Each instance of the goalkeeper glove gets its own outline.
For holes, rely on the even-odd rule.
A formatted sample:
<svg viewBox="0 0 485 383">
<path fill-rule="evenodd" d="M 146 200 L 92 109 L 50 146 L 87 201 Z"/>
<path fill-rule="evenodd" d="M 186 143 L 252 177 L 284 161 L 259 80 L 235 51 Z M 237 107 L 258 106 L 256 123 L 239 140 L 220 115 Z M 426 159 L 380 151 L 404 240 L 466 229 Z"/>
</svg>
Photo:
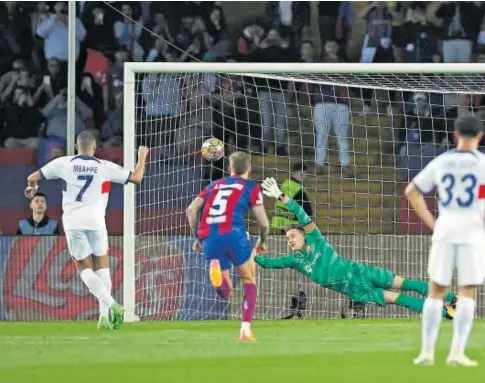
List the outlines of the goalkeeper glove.
<svg viewBox="0 0 485 383">
<path fill-rule="evenodd" d="M 276 199 L 281 199 L 284 195 L 279 188 L 275 179 L 271 177 L 268 177 L 263 181 L 262 186 L 263 190 L 263 194 L 269 197 L 272 197 Z"/>
</svg>

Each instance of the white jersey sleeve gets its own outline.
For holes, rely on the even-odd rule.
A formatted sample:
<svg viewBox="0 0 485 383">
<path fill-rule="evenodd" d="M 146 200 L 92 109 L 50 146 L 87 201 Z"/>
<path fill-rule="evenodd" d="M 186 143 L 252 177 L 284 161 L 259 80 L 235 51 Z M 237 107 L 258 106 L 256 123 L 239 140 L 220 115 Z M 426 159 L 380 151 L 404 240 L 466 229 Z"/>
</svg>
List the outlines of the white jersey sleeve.
<svg viewBox="0 0 485 383">
<path fill-rule="evenodd" d="M 62 178 L 63 169 L 66 162 L 66 157 L 60 157 L 51 161 L 47 164 L 41 168 L 40 167 L 39 171 L 44 179 L 50 180 Z"/>
<path fill-rule="evenodd" d="M 412 181 L 416 188 L 420 190 L 423 193 L 428 193 L 432 191 L 436 186 L 436 173 L 437 161 L 438 160 L 434 159 L 422 170 L 416 175 Z"/>
<path fill-rule="evenodd" d="M 435 189 L 437 193 L 439 213 L 433 233 L 433 241 L 443 241 L 455 244 L 470 244 L 485 243 L 485 226 L 484 221 L 485 209 L 485 155 L 477 151 L 451 150 L 432 160 L 412 181 L 423 193 L 428 193 Z"/>
<path fill-rule="evenodd" d="M 121 166 L 109 161 L 104 161 L 106 169 L 106 179 L 114 183 L 121 184 L 127 184 L 131 177 L 132 172 L 125 169 Z"/>
</svg>

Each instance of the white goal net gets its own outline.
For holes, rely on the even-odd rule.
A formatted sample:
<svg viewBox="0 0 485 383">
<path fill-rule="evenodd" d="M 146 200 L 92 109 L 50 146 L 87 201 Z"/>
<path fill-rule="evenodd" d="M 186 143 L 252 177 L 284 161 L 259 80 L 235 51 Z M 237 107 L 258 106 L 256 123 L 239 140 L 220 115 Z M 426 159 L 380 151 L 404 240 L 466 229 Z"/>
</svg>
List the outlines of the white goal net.
<svg viewBox="0 0 485 383">
<path fill-rule="evenodd" d="M 301 64 L 154 64 L 132 63 L 125 67 L 125 167 L 134 166 L 137 145 L 144 144 L 151 148 L 145 179 L 139 187 L 129 186 L 125 192 L 124 227 L 124 300 L 129 320 L 170 320 L 239 319 L 242 296 L 237 275 L 233 274 L 235 289 L 231 302 L 221 300 L 210 285 L 207 266 L 203 257 L 192 250 L 193 238 L 187 225 L 185 208 L 207 183 L 225 175 L 226 160 L 207 163 L 201 159 L 200 148 L 204 138 L 215 137 L 224 140 L 226 156 L 234 150 L 243 150 L 251 153 L 252 179 L 259 182 L 269 176 L 275 177 L 280 184 L 289 179 L 301 184 L 308 195 L 312 216 L 327 239 L 342 256 L 386 268 L 402 276 L 425 280 L 430 237 L 402 198 L 404 185 L 436 155 L 453 146 L 453 120 L 462 113 L 482 113 L 481 93 L 485 93 L 485 83 L 478 67 L 472 65 L 397 65 Z M 352 315 L 347 298 L 320 288 L 293 270 L 257 270 L 258 296 L 256 318 L 277 319 L 293 314 L 307 318 L 334 318 Z M 272 218 L 275 214 L 274 202 L 266 199 L 265 206 L 272 225 L 267 257 L 288 254 L 285 236 Z M 367 317 L 404 317 L 412 314 L 395 307 L 378 308 L 368 306 Z M 255 241 L 258 231 L 256 222 L 249 218 L 248 230 Z M 479 315 L 485 314 L 479 296 Z M 434 196 L 429 196 L 430 207 L 435 207 Z"/>
</svg>

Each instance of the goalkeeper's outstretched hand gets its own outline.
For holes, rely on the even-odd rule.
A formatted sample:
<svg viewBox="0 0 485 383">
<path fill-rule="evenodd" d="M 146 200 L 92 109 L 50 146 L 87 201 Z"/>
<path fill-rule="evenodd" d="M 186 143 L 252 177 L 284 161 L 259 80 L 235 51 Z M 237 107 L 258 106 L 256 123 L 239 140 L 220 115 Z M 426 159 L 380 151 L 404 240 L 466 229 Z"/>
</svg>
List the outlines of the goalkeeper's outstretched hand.
<svg viewBox="0 0 485 383">
<path fill-rule="evenodd" d="M 283 194 L 279 188 L 275 179 L 271 177 L 268 177 L 263 181 L 262 186 L 263 190 L 263 194 L 269 197 L 272 197 L 276 199 L 280 198 L 282 194 Z"/>
</svg>

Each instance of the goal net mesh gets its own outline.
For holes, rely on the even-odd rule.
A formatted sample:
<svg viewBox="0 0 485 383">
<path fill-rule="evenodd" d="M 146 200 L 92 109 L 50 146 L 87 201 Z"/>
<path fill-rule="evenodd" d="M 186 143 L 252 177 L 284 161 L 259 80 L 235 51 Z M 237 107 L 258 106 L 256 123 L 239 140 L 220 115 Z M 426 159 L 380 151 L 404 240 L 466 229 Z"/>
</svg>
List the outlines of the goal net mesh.
<svg viewBox="0 0 485 383">
<path fill-rule="evenodd" d="M 227 155 L 236 149 L 251 153 L 252 177 L 257 183 L 268 177 L 275 177 L 279 183 L 292 178 L 299 181 L 292 171 L 293 167 L 306 166 L 303 185 L 308 194 L 314 220 L 327 239 L 343 257 L 389 269 L 399 275 L 422 280 L 427 278 L 427 258 L 431 238 L 402 198 L 404 185 L 434 157 L 453 145 L 453 122 L 460 113 L 481 113 L 481 93 L 485 86 L 482 75 L 440 75 L 418 74 L 401 75 L 357 74 L 253 74 L 137 73 L 135 77 L 136 145 L 147 144 L 151 151 L 145 180 L 136 189 L 136 223 L 135 256 L 136 293 L 135 313 L 142 320 L 169 320 L 239 319 L 242 295 L 237 274 L 233 273 L 234 291 L 232 300 L 227 303 L 218 297 L 209 282 L 207 265 L 203 257 L 192 250 L 193 238 L 187 225 L 185 208 L 209 181 L 227 175 Z M 258 295 L 256 318 L 275 319 L 297 313 L 306 318 L 335 318 L 352 315 L 347 298 L 316 285 L 293 270 L 262 270 L 257 271 Z M 200 148 L 203 140 L 210 137 L 220 138 L 225 144 L 225 159 L 210 163 L 201 159 Z M 268 246 L 268 258 L 289 253 L 280 229 L 273 227 Z M 411 317 L 411 312 L 395 307 L 366 306 L 368 317 Z M 249 216 L 247 228 L 254 242 L 258 232 L 257 223 Z M 274 201 L 265 198 L 265 206 L 271 222 L 275 213 Z M 434 196 L 428 197 L 430 207 L 435 208 Z M 479 296 L 479 316 L 484 313 Z"/>
</svg>

